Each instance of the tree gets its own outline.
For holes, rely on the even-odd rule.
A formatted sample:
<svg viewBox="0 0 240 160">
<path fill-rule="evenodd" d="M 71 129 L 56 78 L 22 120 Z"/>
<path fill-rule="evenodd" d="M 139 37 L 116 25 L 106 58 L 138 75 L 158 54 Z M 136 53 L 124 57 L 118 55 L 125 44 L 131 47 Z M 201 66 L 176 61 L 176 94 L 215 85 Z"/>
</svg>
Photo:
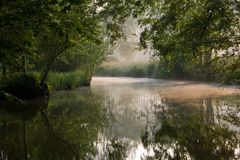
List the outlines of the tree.
<svg viewBox="0 0 240 160">
<path fill-rule="evenodd" d="M 208 67 L 213 53 L 217 53 L 219 55 L 219 51 L 225 51 L 225 56 L 216 56 L 216 59 L 235 56 L 236 61 L 231 64 L 232 68 L 239 66 L 240 61 L 239 58 L 239 47 L 240 39 L 239 35 L 240 27 L 239 29 L 240 19 L 240 2 L 236 0 L 217 0 L 207 1 L 209 0 L 197 1 L 193 0 L 187 1 L 185 0 L 169 1 L 160 0 L 162 1 L 151 0 L 153 1 L 139 1 L 137 8 L 141 5 L 140 9 L 135 9 L 134 14 L 140 18 L 139 23 L 146 28 L 141 35 L 141 44 L 145 47 L 151 47 L 156 50 L 155 55 L 163 58 L 175 64 L 181 60 L 179 59 L 185 59 L 187 63 L 192 60 L 197 61 L 201 61 L 203 67 Z M 233 50 L 229 50 L 230 48 L 234 48 Z"/>
<path fill-rule="evenodd" d="M 42 34 L 37 43 L 38 53 L 42 59 L 45 64 L 42 75 L 41 84 L 45 81 L 48 73 L 54 61 L 58 57 L 76 44 L 85 40 L 85 39 L 89 39 L 93 41 L 99 41 L 98 38 L 99 30 L 101 27 L 100 22 L 98 18 L 94 16 L 95 8 L 91 3 L 91 1 L 85 1 L 84 3 L 80 3 L 72 4 L 67 8 L 61 7 L 58 3 L 53 6 L 59 9 L 56 9 L 62 11 L 55 14 L 51 15 L 54 21 L 49 23 L 53 26 L 49 26 L 42 23 L 41 28 Z"/>
<path fill-rule="evenodd" d="M 85 44 L 85 42 L 90 41 L 92 45 L 99 45 L 102 39 L 102 31 L 105 26 L 106 28 L 105 33 L 107 33 L 105 36 L 110 38 L 112 42 L 124 35 L 121 33 L 121 25 L 130 11 L 130 9 L 126 14 L 124 9 L 125 5 L 124 1 L 119 2 L 104 0 L 93 1 L 91 0 L 61 0 L 59 1 L 53 0 L 31 1 L 33 0 L 19 1 L 8 1 L 4 0 L 0 2 L 1 8 L 0 21 L 1 28 L 0 39 L 0 61 L 3 65 L 3 72 L 5 73 L 7 64 L 8 71 L 17 72 L 25 72 L 26 68 L 26 57 L 28 56 L 30 60 L 35 60 L 40 62 L 42 70 L 41 83 L 44 83 L 51 67 L 55 60 L 63 53 L 70 53 L 66 51 L 79 43 Z"/>
<path fill-rule="evenodd" d="M 41 2 L 28 0 L 26 1 L 17 0 L 15 1 L 10 1 L 4 0 L 0 2 L 0 11 L 1 9 L 0 16 L 0 63 L 5 64 L 1 66 L 3 66 L 4 71 L 6 65 L 11 66 L 11 68 L 19 69 L 21 65 L 21 60 L 23 59 L 23 55 L 30 54 L 32 49 L 31 46 L 34 39 L 36 33 L 37 35 L 37 27 L 40 22 L 45 16 L 44 11 L 46 7 Z"/>
</svg>

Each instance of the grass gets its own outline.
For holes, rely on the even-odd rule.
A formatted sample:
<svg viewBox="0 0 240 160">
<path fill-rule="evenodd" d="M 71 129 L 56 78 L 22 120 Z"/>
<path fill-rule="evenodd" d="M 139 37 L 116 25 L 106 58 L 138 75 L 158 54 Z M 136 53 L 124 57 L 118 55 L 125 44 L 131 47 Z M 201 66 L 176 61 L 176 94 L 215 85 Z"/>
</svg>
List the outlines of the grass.
<svg viewBox="0 0 240 160">
<path fill-rule="evenodd" d="M 210 74 L 208 74 L 201 70 L 201 66 L 197 65 L 189 64 L 189 66 L 183 66 L 186 68 L 177 68 L 168 70 L 168 67 L 163 63 L 158 62 L 153 61 L 155 62 L 145 63 L 137 63 L 131 64 L 133 63 L 125 64 L 126 63 L 120 64 L 122 63 L 116 64 L 105 64 L 98 67 L 95 73 L 95 76 L 99 76 L 122 77 L 128 77 L 149 78 L 172 79 L 190 80 L 205 81 L 211 81 L 218 82 L 224 84 L 229 84 L 240 85 L 240 69 L 225 71 L 226 70 L 221 71 L 217 71 L 213 70 L 215 68 L 212 68 L 213 72 L 212 70 Z M 216 64 L 218 68 L 221 65 L 217 64 Z"/>
<path fill-rule="evenodd" d="M 72 71 L 70 72 L 49 72 L 48 76 L 47 81 L 46 81 L 48 85 L 50 90 L 68 90 L 80 87 L 81 86 L 85 86 L 87 83 L 87 79 L 84 73 L 80 71 Z M 37 81 L 40 81 L 40 72 L 36 72 L 36 71 L 34 72 L 30 72 L 29 75 L 31 75 L 36 78 Z M 2 76 L 2 74 L 0 74 L 0 90 L 2 87 L 3 89 L 5 84 L 4 81 L 5 81 Z"/>
<path fill-rule="evenodd" d="M 121 77 L 139 77 L 137 78 L 147 77 L 152 78 L 157 77 L 157 64 L 153 63 L 146 63 L 142 64 L 138 63 L 140 64 L 126 64 L 108 65 L 102 65 L 97 68 L 95 74 L 96 76 L 100 76 Z"/>
<path fill-rule="evenodd" d="M 47 83 L 49 84 L 51 90 L 67 90 L 77 88 L 86 84 L 86 80 L 87 80 L 83 73 L 84 72 L 78 71 L 74 71 L 70 72 L 50 72 L 47 79 Z"/>
</svg>

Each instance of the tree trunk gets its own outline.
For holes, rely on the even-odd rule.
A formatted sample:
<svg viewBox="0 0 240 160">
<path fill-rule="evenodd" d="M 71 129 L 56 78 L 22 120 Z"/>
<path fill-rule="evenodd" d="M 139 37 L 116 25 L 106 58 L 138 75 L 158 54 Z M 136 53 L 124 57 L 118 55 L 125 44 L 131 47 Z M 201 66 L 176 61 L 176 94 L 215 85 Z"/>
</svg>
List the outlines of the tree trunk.
<svg viewBox="0 0 240 160">
<path fill-rule="evenodd" d="M 41 78 L 42 76 L 40 83 L 41 87 L 45 82 L 46 80 L 50 69 L 50 65 L 47 64 L 45 70 L 43 72 Z"/>
<path fill-rule="evenodd" d="M 42 116 L 46 126 L 47 126 L 47 128 L 50 134 L 58 141 L 69 148 L 70 149 L 71 149 L 74 155 L 74 158 L 72 159 L 80 159 L 77 148 L 75 148 L 75 146 L 67 141 L 58 136 L 55 132 L 50 121 L 49 120 L 43 109 L 40 109 L 40 112 Z"/>
<path fill-rule="evenodd" d="M 210 79 L 211 77 L 210 72 L 210 68 L 209 64 L 210 66 L 211 57 L 211 53 L 209 52 L 202 54 L 202 65 L 203 73 L 202 71 L 203 75 L 202 80 L 203 80 L 205 81 Z"/>
<path fill-rule="evenodd" d="M 6 76 L 6 66 L 3 62 L 2 64 L 2 72 L 3 76 Z"/>
<path fill-rule="evenodd" d="M 51 67 L 54 60 L 54 57 L 52 57 L 47 61 L 46 66 L 46 67 L 43 72 L 41 78 L 40 85 L 42 86 L 45 82 L 46 80 Z"/>
<path fill-rule="evenodd" d="M 27 73 L 27 56 L 25 54 L 23 57 L 23 73 Z"/>
</svg>

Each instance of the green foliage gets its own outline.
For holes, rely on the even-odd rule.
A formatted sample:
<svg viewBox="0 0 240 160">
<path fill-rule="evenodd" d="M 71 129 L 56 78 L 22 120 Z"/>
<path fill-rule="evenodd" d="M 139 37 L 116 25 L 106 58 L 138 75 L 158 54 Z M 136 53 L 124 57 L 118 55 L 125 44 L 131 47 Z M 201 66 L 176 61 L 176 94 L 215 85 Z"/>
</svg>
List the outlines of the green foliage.
<svg viewBox="0 0 240 160">
<path fill-rule="evenodd" d="M 192 53 L 197 55 L 211 51 L 213 49 L 219 50 L 220 49 L 227 49 L 233 46 L 237 39 L 234 34 L 238 31 L 238 20 L 239 12 L 236 10 L 239 6 L 239 2 L 231 1 L 232 0 L 210 1 L 205 0 L 203 1 L 190 1 L 180 0 L 176 1 L 151 1 L 156 5 L 148 7 L 150 13 L 139 22 L 144 25 L 149 25 L 151 26 L 146 28 L 142 35 L 143 42 L 150 40 L 152 43 L 154 48 L 158 50 L 160 55 L 165 55 L 170 54 L 176 52 L 181 52 L 181 54 L 187 54 Z"/>
<path fill-rule="evenodd" d="M 235 85 L 240 84 L 240 69 L 237 62 L 240 59 L 237 57 L 231 57 L 226 60 L 225 59 L 221 59 L 217 61 L 212 62 L 212 65 L 214 69 L 215 74 L 218 80 L 223 83 L 226 83 Z"/>
<path fill-rule="evenodd" d="M 154 55 L 161 58 L 161 64 L 165 69 L 166 74 L 170 73 L 167 77 L 177 77 L 182 78 L 194 71 L 193 77 L 198 77 L 198 75 L 203 75 L 198 79 L 212 79 L 211 74 L 219 67 L 211 64 L 213 59 L 219 63 L 225 62 L 235 56 L 235 59 L 230 67 L 223 66 L 224 71 L 227 75 L 226 81 L 239 80 L 234 74 L 238 74 L 237 70 L 240 64 L 239 47 L 239 32 L 240 2 L 236 0 L 208 0 L 198 1 L 192 0 L 188 1 L 184 0 L 171 1 L 147 0 L 131 0 L 127 1 L 123 0 L 116 1 L 108 0 L 98 0 L 94 1 L 86 0 L 78 1 L 80 0 L 42 0 L 44 1 L 20 0 L 13 1 L 1 0 L 0 5 L 0 63 L 3 71 L 2 74 L 13 74 L 19 72 L 26 73 L 29 68 L 41 71 L 41 85 L 47 80 L 48 72 L 55 66 L 55 70 L 73 70 L 77 68 L 85 72 L 89 82 L 97 64 L 100 64 L 111 51 L 108 44 L 113 43 L 119 38 L 124 37 L 123 32 L 122 25 L 129 16 L 137 17 L 144 30 L 141 34 L 140 41 L 142 46 L 152 48 L 156 51 Z M 135 68 L 136 76 L 141 76 L 147 74 Z M 219 56 L 220 51 L 224 52 L 225 56 Z M 65 67 L 59 67 L 64 62 Z"/>
<path fill-rule="evenodd" d="M 83 72 L 79 71 L 74 71 L 70 72 L 50 72 L 48 78 L 47 77 L 47 82 L 52 90 L 67 90 L 76 88 L 82 86 L 86 84 L 87 79 L 84 74 Z"/>
<path fill-rule="evenodd" d="M 97 44 L 91 41 L 84 41 L 80 43 L 78 42 L 75 46 L 70 49 L 66 53 L 59 57 L 59 58 L 54 64 L 52 68 L 52 70 L 59 71 L 64 71 L 81 70 L 85 75 L 86 79 L 89 79 L 89 84 L 94 71 L 95 71 L 96 67 L 104 61 L 108 55 L 112 53 L 110 47 L 108 43 L 104 41 L 101 43 Z"/>
<path fill-rule="evenodd" d="M 38 1 L 29 1 L 31 0 L 23 1 L 19 0 L 15 1 L 10 1 L 4 0 L 0 2 L 0 11 L 1 9 L 0 18 L 0 62 L 8 64 L 12 67 L 18 67 L 21 60 L 22 55 L 26 54 L 30 54 L 32 50 L 31 46 L 34 41 L 34 35 L 37 28 L 38 21 L 43 18 L 43 10 L 47 8 Z"/>
<path fill-rule="evenodd" d="M 227 63 L 231 57 L 235 57 L 236 59 L 232 64 L 231 69 L 226 69 L 234 74 L 239 65 L 239 31 L 240 3 L 239 1 L 225 0 L 215 1 L 217 0 L 210 1 L 206 0 L 200 1 L 196 1 L 192 0 L 188 1 L 183 0 L 171 1 L 160 1 L 155 0 L 151 1 L 142 1 L 138 3 L 143 7 L 135 6 L 140 9 L 135 9 L 133 14 L 139 18 L 139 24 L 145 28 L 141 35 L 140 41 L 143 47 L 149 47 L 155 50 L 155 56 L 161 57 L 161 62 L 165 63 L 165 69 L 175 76 L 180 77 L 180 78 L 191 70 L 203 76 L 199 79 L 211 79 L 212 70 L 215 70 L 214 66 L 210 65 L 213 59 L 214 60 Z M 220 56 L 220 51 L 224 52 L 224 55 Z M 222 70 L 226 68 L 226 66 L 222 66 Z"/>
<path fill-rule="evenodd" d="M 137 77 L 142 78 L 140 77 L 156 78 L 158 73 L 158 65 L 155 61 L 154 63 L 138 64 L 128 64 L 120 65 L 122 64 L 116 65 L 102 65 L 98 67 L 97 68 L 95 74 L 97 76 L 111 76 L 115 77 L 119 76 L 122 77 Z"/>
<path fill-rule="evenodd" d="M 116 15 L 122 15 L 122 12 L 116 12 L 115 11 L 115 16 L 111 15 L 112 9 L 116 8 L 116 3 L 109 1 L 91 1 L 87 0 L 79 1 L 71 0 L 59 1 L 51 0 L 35 1 L 29 0 L 23 1 L 19 0 L 15 1 L 10 1 L 4 0 L 0 2 L 0 55 L 0 63 L 4 71 L 3 74 L 13 74 L 16 72 L 27 72 L 27 63 L 38 64 L 37 67 L 42 72 L 41 77 L 41 85 L 47 79 L 47 75 L 55 61 L 63 54 L 70 54 L 69 49 L 73 49 L 75 46 L 78 51 L 84 48 L 85 53 L 78 56 L 88 60 L 86 61 L 91 64 L 91 71 L 86 71 L 88 72 L 92 72 L 92 67 L 99 63 L 99 59 L 102 59 L 104 55 L 102 54 L 105 42 L 106 37 L 109 37 L 111 42 L 122 36 L 119 29 L 123 19 L 126 15 L 120 17 Z M 90 51 L 89 46 L 94 46 Z M 112 21 L 108 21 L 110 17 Z M 90 77 L 92 73 L 88 73 Z"/>
</svg>

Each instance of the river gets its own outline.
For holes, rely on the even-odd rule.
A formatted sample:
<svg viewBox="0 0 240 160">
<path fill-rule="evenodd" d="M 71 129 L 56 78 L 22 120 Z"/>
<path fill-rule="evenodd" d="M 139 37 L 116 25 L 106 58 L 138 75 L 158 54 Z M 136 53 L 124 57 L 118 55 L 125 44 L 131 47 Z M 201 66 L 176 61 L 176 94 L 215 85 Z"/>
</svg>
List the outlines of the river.
<svg viewBox="0 0 240 160">
<path fill-rule="evenodd" d="M 35 110 L 27 111 L 23 113 L 16 113 L 8 111 L 0 111 L 0 160 L 10 159 L 69 160 L 77 159 L 112 160 L 171 159 L 194 159 L 199 160 L 240 159 L 240 90 L 232 87 L 213 84 L 184 81 L 171 81 L 142 78 L 98 77 L 94 77 L 92 83 L 92 87 L 82 87 L 78 89 L 69 91 L 60 91 L 52 92 L 48 102 L 40 102 L 42 108 Z"/>
</svg>

